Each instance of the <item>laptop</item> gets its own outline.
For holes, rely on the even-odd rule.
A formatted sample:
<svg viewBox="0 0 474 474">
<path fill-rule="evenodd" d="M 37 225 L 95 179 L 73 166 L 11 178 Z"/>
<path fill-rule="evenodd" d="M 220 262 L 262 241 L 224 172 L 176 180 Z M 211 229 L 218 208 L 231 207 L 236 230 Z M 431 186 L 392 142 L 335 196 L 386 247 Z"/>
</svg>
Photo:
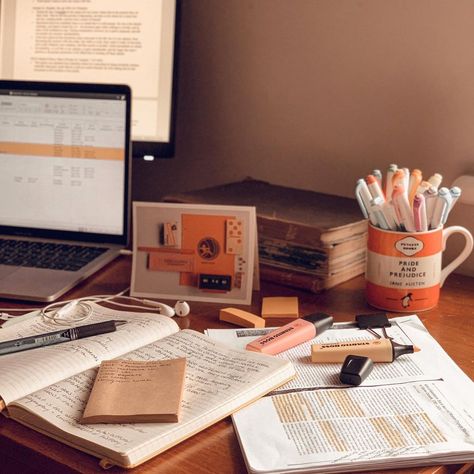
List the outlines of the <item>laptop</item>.
<svg viewBox="0 0 474 474">
<path fill-rule="evenodd" d="M 131 91 L 126 85 L 37 82 L 0 80 L 0 298 L 48 302 L 54 300 L 114 259 L 128 243 L 130 210 L 130 127 Z"/>
</svg>

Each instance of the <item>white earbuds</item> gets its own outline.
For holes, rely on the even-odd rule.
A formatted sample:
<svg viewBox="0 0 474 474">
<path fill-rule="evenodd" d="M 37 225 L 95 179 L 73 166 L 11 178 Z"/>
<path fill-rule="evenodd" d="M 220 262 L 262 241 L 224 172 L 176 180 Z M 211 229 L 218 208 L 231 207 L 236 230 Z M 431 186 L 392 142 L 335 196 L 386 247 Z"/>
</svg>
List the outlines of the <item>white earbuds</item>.
<svg viewBox="0 0 474 474">
<path fill-rule="evenodd" d="M 175 312 L 178 316 L 182 317 L 187 316 L 190 312 L 190 308 L 189 304 L 185 301 L 177 301 L 174 307 Z"/>
<path fill-rule="evenodd" d="M 163 303 L 158 302 L 151 300 L 145 300 L 144 298 L 143 302 L 144 304 L 158 308 L 160 314 L 168 317 L 172 317 L 176 315 L 182 317 L 187 316 L 190 312 L 190 307 L 188 303 L 184 301 L 177 301 L 174 308 L 170 306 Z"/>
</svg>

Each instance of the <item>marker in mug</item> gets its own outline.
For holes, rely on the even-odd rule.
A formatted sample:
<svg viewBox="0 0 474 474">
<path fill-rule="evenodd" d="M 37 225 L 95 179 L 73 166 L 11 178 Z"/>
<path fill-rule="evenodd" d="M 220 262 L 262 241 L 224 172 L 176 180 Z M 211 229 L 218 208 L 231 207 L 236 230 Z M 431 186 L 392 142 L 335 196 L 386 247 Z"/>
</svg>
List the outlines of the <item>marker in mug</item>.
<svg viewBox="0 0 474 474">
<path fill-rule="evenodd" d="M 404 174 L 403 183 L 404 187 L 404 191 L 406 194 L 408 199 L 409 195 L 410 177 L 410 171 L 408 168 L 404 167 L 403 169 L 402 167 Z M 411 201 L 409 201 L 410 203 L 411 206 Z"/>
<path fill-rule="evenodd" d="M 448 188 L 444 187 L 439 189 L 438 194 L 434 208 L 432 217 L 430 223 L 430 228 L 435 229 L 446 222 L 447 218 L 451 205 L 452 198 Z"/>
<path fill-rule="evenodd" d="M 372 175 L 376 178 L 379 185 L 382 190 L 382 174 L 380 170 L 379 169 L 375 169 L 372 171 Z"/>
<path fill-rule="evenodd" d="M 381 188 L 380 187 L 378 182 L 374 175 L 368 175 L 366 178 L 366 182 L 369 190 L 373 198 L 377 197 L 385 201 L 385 197 Z"/>
<path fill-rule="evenodd" d="M 416 194 L 414 198 L 413 205 L 413 210 L 414 222 L 415 228 L 417 232 L 424 232 L 428 230 L 426 211 L 425 204 L 425 199 L 423 194 Z"/>
<path fill-rule="evenodd" d="M 386 217 L 383 211 L 383 207 L 384 201 L 380 197 L 376 197 L 371 200 L 370 206 L 370 211 L 374 216 L 377 222 L 377 226 L 385 230 L 392 230 Z"/>
<path fill-rule="evenodd" d="M 396 210 L 398 218 L 408 232 L 414 232 L 416 231 L 413 220 L 412 210 L 407 197 L 404 190 L 403 185 L 396 185 L 393 190 L 392 195 L 392 200 Z"/>
<path fill-rule="evenodd" d="M 372 198 L 366 182 L 362 179 L 358 179 L 355 190 L 355 195 L 360 207 L 363 214 L 365 218 L 369 218 L 370 222 L 374 225 L 377 225 L 377 222 L 375 218 L 370 212 L 370 202 Z"/>
<path fill-rule="evenodd" d="M 393 176 L 397 170 L 397 165 L 395 164 L 390 164 L 387 170 L 385 186 L 385 194 L 387 201 L 391 200 L 392 193 L 393 189 Z"/>
<path fill-rule="evenodd" d="M 461 195 L 461 190 L 459 187 L 455 186 L 451 188 L 450 187 L 450 192 L 452 199 L 450 210 L 451 210 Z"/>
<path fill-rule="evenodd" d="M 422 172 L 418 169 L 413 169 L 410 175 L 409 186 L 409 201 L 411 205 L 413 202 L 419 186 L 422 181 Z"/>
<path fill-rule="evenodd" d="M 427 218 L 428 225 L 431 226 L 430 225 L 432 218 L 434 209 L 437 199 L 438 192 L 436 188 L 435 187 L 430 185 L 430 187 L 423 193 L 425 198 L 425 206 Z"/>
<path fill-rule="evenodd" d="M 419 193 L 423 193 L 431 187 L 432 187 L 431 183 L 430 183 L 427 181 L 421 181 L 420 185 L 418 187 L 416 192 Z"/>
<path fill-rule="evenodd" d="M 428 180 L 429 183 L 437 189 L 438 189 L 443 179 L 441 174 L 437 173 L 433 174 Z"/>
</svg>

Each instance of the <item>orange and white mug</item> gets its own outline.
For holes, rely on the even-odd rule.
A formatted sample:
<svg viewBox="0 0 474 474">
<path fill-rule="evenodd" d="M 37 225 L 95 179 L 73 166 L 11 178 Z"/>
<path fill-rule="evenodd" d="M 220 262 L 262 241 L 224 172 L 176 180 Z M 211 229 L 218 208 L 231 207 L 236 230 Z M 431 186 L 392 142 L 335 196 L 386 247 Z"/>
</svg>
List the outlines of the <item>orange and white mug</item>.
<svg viewBox="0 0 474 474">
<path fill-rule="evenodd" d="M 425 232 L 406 232 L 386 231 L 369 224 L 366 275 L 366 297 L 369 304 L 377 308 L 395 312 L 414 312 L 427 310 L 436 306 L 439 299 L 440 289 L 448 275 L 468 257 L 473 248 L 473 236 L 466 228 L 460 226 L 442 227 Z M 455 233 L 461 233 L 465 238 L 465 246 L 457 257 L 442 269 L 442 254 L 445 248 L 448 237 Z"/>
</svg>

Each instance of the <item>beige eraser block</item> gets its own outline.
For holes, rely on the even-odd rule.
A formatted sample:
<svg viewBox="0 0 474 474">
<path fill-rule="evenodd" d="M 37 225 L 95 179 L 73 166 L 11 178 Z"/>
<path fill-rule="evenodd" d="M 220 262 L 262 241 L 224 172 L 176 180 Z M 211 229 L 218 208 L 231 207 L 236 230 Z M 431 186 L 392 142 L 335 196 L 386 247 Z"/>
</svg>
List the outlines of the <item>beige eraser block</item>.
<svg viewBox="0 0 474 474">
<path fill-rule="evenodd" d="M 219 315 L 219 319 L 239 326 L 251 328 L 261 328 L 265 327 L 265 320 L 258 316 L 248 312 L 235 308 L 228 307 L 220 310 Z"/>
<path fill-rule="evenodd" d="M 262 318 L 290 318 L 295 319 L 299 317 L 298 297 L 264 297 L 262 300 Z"/>
</svg>

